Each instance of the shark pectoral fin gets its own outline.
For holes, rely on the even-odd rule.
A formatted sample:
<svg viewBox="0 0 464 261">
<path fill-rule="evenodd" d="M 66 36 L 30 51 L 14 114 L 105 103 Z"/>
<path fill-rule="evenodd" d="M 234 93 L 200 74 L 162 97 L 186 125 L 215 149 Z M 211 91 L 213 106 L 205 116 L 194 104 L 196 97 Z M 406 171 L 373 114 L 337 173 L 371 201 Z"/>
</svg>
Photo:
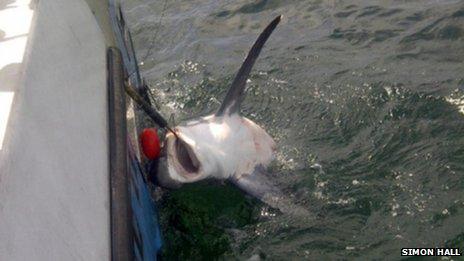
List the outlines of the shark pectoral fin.
<svg viewBox="0 0 464 261">
<path fill-rule="evenodd" d="M 301 217 L 305 219 L 314 219 L 314 216 L 306 209 L 293 203 L 291 198 L 281 192 L 282 191 L 273 184 L 268 177 L 266 170 L 261 166 L 257 166 L 252 174 L 244 174 L 240 176 L 231 176 L 230 181 L 242 190 L 273 208 L 278 209 L 283 213 Z"/>
<path fill-rule="evenodd" d="M 272 184 L 266 175 L 265 169 L 261 167 L 257 167 L 253 173 L 249 174 L 243 174 L 239 176 L 232 176 L 229 180 L 239 188 L 248 194 L 272 206 L 272 205 L 267 202 L 270 198 L 275 197 L 276 199 L 282 196 L 282 194 L 280 190 Z"/>
<path fill-rule="evenodd" d="M 260 35 L 250 50 L 245 60 L 241 66 L 237 74 L 234 79 L 230 88 L 220 108 L 216 114 L 216 116 L 222 116 L 227 113 L 227 114 L 231 114 L 239 111 L 240 105 L 243 99 L 243 95 L 246 84 L 248 78 L 252 68 L 262 49 L 265 43 L 277 25 L 280 21 L 282 16 L 278 16 L 266 27 Z"/>
</svg>

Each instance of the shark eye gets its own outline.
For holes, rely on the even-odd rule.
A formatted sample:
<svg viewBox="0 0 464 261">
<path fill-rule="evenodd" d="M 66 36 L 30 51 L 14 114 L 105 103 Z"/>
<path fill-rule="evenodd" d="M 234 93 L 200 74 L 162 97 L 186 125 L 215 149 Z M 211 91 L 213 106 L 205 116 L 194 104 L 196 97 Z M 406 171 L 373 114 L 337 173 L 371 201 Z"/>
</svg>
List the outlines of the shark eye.
<svg viewBox="0 0 464 261">
<path fill-rule="evenodd" d="M 179 163 L 185 171 L 189 174 L 196 174 L 198 171 L 200 166 L 199 162 L 194 153 L 190 145 L 189 145 L 181 139 L 180 138 L 176 138 L 175 145 L 175 151 L 177 159 Z"/>
</svg>

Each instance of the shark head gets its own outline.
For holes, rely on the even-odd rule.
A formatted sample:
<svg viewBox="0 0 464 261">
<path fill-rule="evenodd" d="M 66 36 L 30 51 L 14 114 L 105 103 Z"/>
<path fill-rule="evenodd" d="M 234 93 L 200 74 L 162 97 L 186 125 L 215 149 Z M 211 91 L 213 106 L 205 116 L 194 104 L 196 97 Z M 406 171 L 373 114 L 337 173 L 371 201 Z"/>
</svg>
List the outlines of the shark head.
<svg viewBox="0 0 464 261">
<path fill-rule="evenodd" d="M 163 147 L 163 157 L 159 160 L 157 178 L 159 185 L 163 187 L 176 188 L 185 183 L 189 183 L 209 178 L 241 180 L 242 176 L 250 175 L 259 167 L 266 167 L 273 159 L 275 148 L 275 142 L 265 130 L 252 121 L 240 115 L 240 105 L 244 98 L 244 93 L 247 79 L 256 60 L 266 41 L 281 19 L 280 15 L 270 23 L 259 36 L 249 52 L 238 72 L 219 110 L 214 114 L 187 122 L 174 128 L 175 135 L 171 133 L 167 134 Z"/>
</svg>

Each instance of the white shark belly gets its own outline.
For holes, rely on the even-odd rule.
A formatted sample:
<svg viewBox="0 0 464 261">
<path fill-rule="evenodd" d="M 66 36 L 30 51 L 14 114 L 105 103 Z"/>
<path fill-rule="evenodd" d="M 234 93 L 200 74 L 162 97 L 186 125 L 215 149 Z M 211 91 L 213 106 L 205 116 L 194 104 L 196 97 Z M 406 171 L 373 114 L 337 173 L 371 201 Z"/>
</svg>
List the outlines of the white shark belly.
<svg viewBox="0 0 464 261">
<path fill-rule="evenodd" d="M 232 176 L 252 173 L 257 165 L 261 165 L 266 166 L 272 161 L 275 148 L 275 144 L 272 138 L 260 127 L 248 119 L 235 114 L 230 116 L 209 116 L 204 118 L 199 121 L 193 121 L 188 123 L 184 126 L 177 128 L 178 132 L 185 141 L 190 144 L 198 159 L 202 164 L 202 175 L 224 179 L 226 179 Z"/>
</svg>

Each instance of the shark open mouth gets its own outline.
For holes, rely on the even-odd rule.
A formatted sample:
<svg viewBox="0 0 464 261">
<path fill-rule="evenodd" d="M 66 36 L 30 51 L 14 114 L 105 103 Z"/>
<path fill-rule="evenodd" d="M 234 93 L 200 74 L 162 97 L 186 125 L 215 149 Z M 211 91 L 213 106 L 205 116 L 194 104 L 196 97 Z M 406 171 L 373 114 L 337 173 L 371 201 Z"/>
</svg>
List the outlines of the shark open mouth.
<svg viewBox="0 0 464 261">
<path fill-rule="evenodd" d="M 174 146 L 175 154 L 176 157 L 179 164 L 187 174 L 193 175 L 197 174 L 200 168 L 200 164 L 191 147 L 191 146 L 181 139 L 180 138 L 176 138 Z"/>
</svg>

